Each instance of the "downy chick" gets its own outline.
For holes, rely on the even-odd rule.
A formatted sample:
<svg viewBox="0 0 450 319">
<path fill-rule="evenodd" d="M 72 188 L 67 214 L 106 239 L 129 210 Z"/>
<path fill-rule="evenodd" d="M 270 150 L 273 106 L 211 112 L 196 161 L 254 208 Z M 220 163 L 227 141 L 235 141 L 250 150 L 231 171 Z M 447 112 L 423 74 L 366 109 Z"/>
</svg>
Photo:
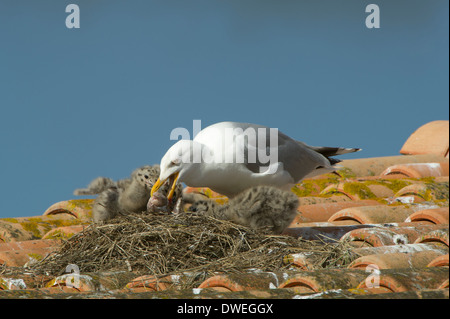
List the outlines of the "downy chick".
<svg viewBox="0 0 450 319">
<path fill-rule="evenodd" d="M 120 213 L 134 213 L 146 211 L 148 202 L 150 197 L 150 191 L 152 186 L 156 181 L 159 175 L 159 165 L 150 166 L 146 165 L 137 169 L 131 174 L 131 178 L 123 179 L 116 182 L 109 178 L 103 177 L 99 177 L 95 179 L 84 189 L 78 189 L 74 191 L 75 195 L 98 195 L 93 204 L 93 218 L 94 222 L 103 222 L 115 217 Z"/>
<path fill-rule="evenodd" d="M 203 213 L 221 220 L 229 220 L 238 224 L 246 226 L 256 230 L 266 229 L 275 234 L 281 233 L 292 221 L 297 214 L 298 200 L 297 196 L 289 191 L 283 191 L 278 188 L 269 186 L 257 186 L 248 189 L 242 192 L 233 198 L 226 204 L 220 205 L 211 200 L 200 200 L 193 203 L 189 210 L 191 211 Z"/>
</svg>

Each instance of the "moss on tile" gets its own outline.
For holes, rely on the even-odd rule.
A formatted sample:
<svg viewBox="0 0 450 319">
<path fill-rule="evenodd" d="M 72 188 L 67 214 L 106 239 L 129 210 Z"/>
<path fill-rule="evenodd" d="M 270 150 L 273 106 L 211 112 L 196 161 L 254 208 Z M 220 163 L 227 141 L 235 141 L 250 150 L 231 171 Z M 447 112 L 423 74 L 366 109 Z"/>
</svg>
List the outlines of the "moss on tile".
<svg viewBox="0 0 450 319">
<path fill-rule="evenodd" d="M 46 239 L 62 239 L 66 240 L 70 238 L 74 235 L 74 233 L 61 231 L 62 230 L 54 230 L 56 231 L 52 232 L 50 236 L 46 237 Z"/>
<path fill-rule="evenodd" d="M 300 183 L 291 188 L 291 191 L 299 197 L 305 197 L 314 195 L 317 193 L 317 189 L 314 187 L 314 183 L 310 181 L 304 181 Z"/>
<path fill-rule="evenodd" d="M 371 192 L 370 188 L 363 183 L 357 182 L 346 182 L 343 186 L 344 193 L 345 192 L 349 194 L 358 196 L 359 199 L 375 199 L 376 197 L 372 191 Z"/>
<path fill-rule="evenodd" d="M 1 218 L 0 220 L 3 221 L 11 223 L 18 223 L 19 221 L 15 218 Z"/>
<path fill-rule="evenodd" d="M 298 197 L 317 196 L 324 196 L 320 194 L 327 186 L 340 182 L 337 176 L 335 177 L 326 178 L 318 179 L 307 179 L 302 181 L 291 188 L 291 191 L 295 193 Z"/>
<path fill-rule="evenodd" d="M 415 180 L 421 181 L 427 184 L 435 183 L 436 178 L 434 177 L 422 177 L 424 178 L 416 179 Z"/>
<path fill-rule="evenodd" d="M 302 182 L 303 183 L 297 184 L 291 188 L 291 191 L 299 197 L 303 197 L 310 196 L 311 193 L 315 192 L 315 189 L 312 188 L 310 184 L 306 184 Z"/>
<path fill-rule="evenodd" d="M 411 185 L 411 181 L 391 179 L 378 179 L 376 180 L 349 180 L 343 183 L 343 191 L 350 195 L 354 195 L 361 199 L 383 200 L 383 198 L 377 197 L 375 193 L 369 187 L 374 185 L 386 187 L 391 190 L 394 194 L 406 186 Z M 328 196 L 332 194 L 340 194 L 337 183 L 335 187 L 330 187 L 324 195 Z"/>
<path fill-rule="evenodd" d="M 92 208 L 93 199 L 77 199 L 75 200 L 68 200 L 68 203 L 74 206 L 70 208 L 72 208 L 79 207 L 86 210 L 91 210 Z"/>
<path fill-rule="evenodd" d="M 77 216 L 81 219 L 88 219 L 92 217 L 92 209 L 93 199 L 77 199 L 75 200 L 69 200 L 67 209 L 70 211 L 74 211 L 77 207 L 84 211 L 86 213 L 82 215 L 84 216 Z"/>
<path fill-rule="evenodd" d="M 43 256 L 41 254 L 33 253 L 28 253 L 27 255 L 31 258 L 35 259 L 35 260 L 39 261 L 43 259 Z"/>
<path fill-rule="evenodd" d="M 425 185 L 426 185 L 426 189 L 418 194 L 427 201 L 435 200 L 442 201 L 448 201 L 449 199 L 449 182 L 440 183 L 426 182 Z"/>
<path fill-rule="evenodd" d="M 43 234 L 42 235 L 42 231 L 38 228 L 38 226 L 41 220 L 40 218 L 29 218 L 28 221 L 22 222 L 20 223 L 24 230 L 25 230 L 31 233 L 34 238 L 41 238 Z M 48 227 L 43 229 L 47 230 L 47 231 L 51 229 L 52 228 Z"/>
<path fill-rule="evenodd" d="M 53 220 L 46 220 L 45 222 L 52 226 L 51 227 L 51 228 L 55 228 L 69 226 L 77 225 L 86 224 L 86 222 L 82 222 L 78 219 L 55 219 Z"/>
<path fill-rule="evenodd" d="M 67 226 L 77 225 L 84 224 L 79 220 L 74 218 L 72 219 L 53 218 L 53 217 L 44 216 L 42 217 L 33 217 L 25 219 L 18 222 L 26 232 L 27 231 L 32 234 L 33 238 L 38 239 L 42 238 L 42 236 L 49 231 L 55 228 Z"/>
<path fill-rule="evenodd" d="M 337 170 L 337 173 L 343 177 L 341 178 L 354 178 L 358 176 L 349 168 L 347 167 L 342 167 Z"/>
<path fill-rule="evenodd" d="M 413 182 L 405 181 L 407 180 L 395 179 L 379 179 L 377 180 L 371 180 L 361 182 L 368 186 L 373 185 L 378 185 L 387 187 L 395 193 L 402 189 L 403 188 L 409 185 Z"/>
<path fill-rule="evenodd" d="M 27 232 L 23 230 L 19 228 L 21 227 L 15 227 L 8 223 L 1 223 L 1 220 L 0 223 L 2 229 L 2 233 L 0 236 L 0 242 L 18 241 L 27 240 L 33 239 L 28 232 Z"/>
</svg>

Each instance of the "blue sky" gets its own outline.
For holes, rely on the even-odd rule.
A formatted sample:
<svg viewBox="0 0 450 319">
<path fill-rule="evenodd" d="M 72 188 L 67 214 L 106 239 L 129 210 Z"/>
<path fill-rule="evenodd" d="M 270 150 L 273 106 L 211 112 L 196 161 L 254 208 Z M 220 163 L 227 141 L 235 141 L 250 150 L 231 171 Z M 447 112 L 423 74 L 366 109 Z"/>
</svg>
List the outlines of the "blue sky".
<svg viewBox="0 0 450 319">
<path fill-rule="evenodd" d="M 0 195 L 0 217 L 41 215 L 52 203 L 73 198 L 73 189 L 86 186 L 97 175 L 117 179 L 126 177 L 138 166 L 157 163 L 173 142 L 168 138 L 172 129 L 182 126 L 192 131 L 192 121 L 200 118 L 203 127 L 216 122 L 227 120 L 256 123 L 274 127 L 291 136 L 312 145 L 362 147 L 363 151 L 343 158 L 371 157 L 398 155 L 401 147 L 410 134 L 421 125 L 434 120 L 448 120 L 449 2 L 444 0 L 365 1 L 357 0 L 338 1 L 236 0 L 84 1 L 42 1 L 4 0 L 0 3 Z M 371 3 L 379 5 L 381 29 L 366 29 L 366 6 Z M 67 14 L 64 9 L 72 2 L 80 7 L 80 29 L 68 29 L 65 24 Z"/>
</svg>

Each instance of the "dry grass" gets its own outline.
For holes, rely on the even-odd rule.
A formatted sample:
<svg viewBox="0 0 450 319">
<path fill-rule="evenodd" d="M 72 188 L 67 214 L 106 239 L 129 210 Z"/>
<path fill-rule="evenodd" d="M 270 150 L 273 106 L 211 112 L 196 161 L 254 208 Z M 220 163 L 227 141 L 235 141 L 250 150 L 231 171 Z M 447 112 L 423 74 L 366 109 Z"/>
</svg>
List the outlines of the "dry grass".
<svg viewBox="0 0 450 319">
<path fill-rule="evenodd" d="M 175 215 L 163 215 L 133 214 L 121 216 L 103 225 L 93 224 L 64 242 L 60 250 L 51 254 L 38 263 L 34 264 L 31 270 L 49 275 L 56 276 L 63 274 L 68 264 L 76 264 L 82 273 L 120 270 L 131 271 L 139 275 L 147 274 L 158 275 L 178 274 L 184 272 L 203 274 L 199 280 L 216 272 L 243 272 L 255 268 L 265 271 L 276 271 L 288 269 L 290 265 L 283 263 L 283 257 L 289 254 L 301 252 L 313 252 L 315 268 L 333 268 L 345 266 L 351 261 L 349 253 L 351 249 L 343 242 L 308 241 L 287 236 L 268 235 L 233 223 L 194 213 Z"/>
</svg>

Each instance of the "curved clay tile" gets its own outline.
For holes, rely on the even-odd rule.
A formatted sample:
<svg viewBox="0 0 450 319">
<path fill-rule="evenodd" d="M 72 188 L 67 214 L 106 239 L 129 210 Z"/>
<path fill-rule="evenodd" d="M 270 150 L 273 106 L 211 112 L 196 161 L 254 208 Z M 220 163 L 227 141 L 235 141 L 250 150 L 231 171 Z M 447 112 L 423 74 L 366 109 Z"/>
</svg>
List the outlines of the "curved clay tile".
<svg viewBox="0 0 450 319">
<path fill-rule="evenodd" d="M 401 154 L 409 155 L 420 154 L 435 154 L 443 157 L 447 155 L 449 150 L 449 121 L 432 121 L 420 127 L 414 132 L 409 137 L 404 144 L 400 151 Z"/>
<path fill-rule="evenodd" d="M 440 163 L 414 163 L 402 164 L 391 166 L 381 173 L 381 175 L 404 175 L 405 177 L 412 178 L 438 177 L 445 176 L 449 176 L 449 163 L 442 162 Z"/>
<path fill-rule="evenodd" d="M 80 199 L 78 200 L 70 200 L 58 202 L 52 205 L 44 212 L 43 216 L 51 215 L 55 215 L 66 214 L 71 215 L 79 219 L 90 219 L 92 216 L 92 209 L 93 199 Z"/>
<path fill-rule="evenodd" d="M 449 224 L 449 207 L 442 207 L 438 208 L 426 209 L 418 211 L 410 215 L 405 221 L 406 222 L 424 222 L 422 221 L 428 222 L 432 224 Z"/>
</svg>

